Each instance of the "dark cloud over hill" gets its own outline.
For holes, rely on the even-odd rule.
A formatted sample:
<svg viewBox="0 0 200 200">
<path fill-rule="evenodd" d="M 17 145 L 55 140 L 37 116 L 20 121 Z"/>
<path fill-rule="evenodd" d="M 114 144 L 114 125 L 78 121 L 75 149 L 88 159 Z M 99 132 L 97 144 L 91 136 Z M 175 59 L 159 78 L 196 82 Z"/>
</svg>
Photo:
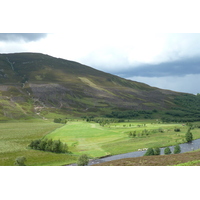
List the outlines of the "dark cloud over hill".
<svg viewBox="0 0 200 200">
<path fill-rule="evenodd" d="M 22 40 L 26 42 L 36 41 L 41 39 L 42 38 L 46 37 L 48 35 L 45 33 L 0 33 L 0 41 L 15 41 Z"/>
<path fill-rule="evenodd" d="M 131 68 L 126 70 L 127 71 L 118 71 L 118 75 L 119 74 L 123 75 L 123 77 L 137 76 L 150 77 L 157 77 L 176 76 L 184 76 L 190 74 L 200 74 L 200 57 L 192 57 L 190 58 L 186 58 L 179 60 L 169 62 L 165 62 L 158 64 L 147 64 L 141 65 L 138 67 Z"/>
</svg>

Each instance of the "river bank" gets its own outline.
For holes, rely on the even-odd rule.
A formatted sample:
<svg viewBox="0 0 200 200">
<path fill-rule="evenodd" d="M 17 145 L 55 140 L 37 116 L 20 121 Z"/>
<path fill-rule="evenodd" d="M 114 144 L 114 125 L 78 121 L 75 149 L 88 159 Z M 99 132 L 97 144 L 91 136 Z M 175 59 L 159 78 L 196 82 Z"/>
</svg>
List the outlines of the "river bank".
<svg viewBox="0 0 200 200">
<path fill-rule="evenodd" d="M 115 155 L 102 158 L 91 160 L 90 160 L 88 164 L 89 166 L 107 162 L 112 161 L 114 161 L 127 158 L 133 158 L 142 157 L 145 153 L 147 151 L 135 151 L 137 152 L 132 152 L 128 153 Z M 181 153 L 183 153 L 190 152 L 195 150 L 200 149 L 200 139 L 195 139 L 197 140 L 194 140 L 190 143 L 186 143 L 180 144 L 181 149 Z M 164 151 L 165 147 L 161 147 L 163 148 L 160 148 L 161 152 L 161 155 L 164 155 Z M 173 153 L 174 147 L 174 146 L 169 146 L 170 149 Z M 74 164 L 68 165 L 69 166 L 76 166 L 75 162 Z"/>
</svg>

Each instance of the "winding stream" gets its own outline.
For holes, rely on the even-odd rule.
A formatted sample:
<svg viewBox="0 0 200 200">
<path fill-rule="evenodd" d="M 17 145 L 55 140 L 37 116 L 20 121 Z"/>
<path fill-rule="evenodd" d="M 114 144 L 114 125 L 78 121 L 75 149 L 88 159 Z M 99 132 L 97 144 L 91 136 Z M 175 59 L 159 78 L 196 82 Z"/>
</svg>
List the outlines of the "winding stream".
<svg viewBox="0 0 200 200">
<path fill-rule="evenodd" d="M 132 152 L 128 153 L 115 155 L 102 158 L 98 159 L 91 160 L 88 165 L 92 165 L 109 161 L 111 161 L 125 158 L 140 157 L 144 155 L 146 151 L 135 151 L 137 152 Z M 181 148 L 181 153 L 183 153 L 195 150 L 200 149 L 200 139 L 195 139 L 197 140 L 194 140 L 190 143 L 184 143 L 179 145 Z M 162 155 L 164 154 L 164 150 L 166 147 L 162 148 L 160 148 L 161 152 L 161 156 Z M 173 153 L 174 149 L 174 146 L 169 146 L 170 149 Z M 67 165 L 70 166 L 76 166 L 76 164 L 70 164 L 72 165 Z"/>
</svg>

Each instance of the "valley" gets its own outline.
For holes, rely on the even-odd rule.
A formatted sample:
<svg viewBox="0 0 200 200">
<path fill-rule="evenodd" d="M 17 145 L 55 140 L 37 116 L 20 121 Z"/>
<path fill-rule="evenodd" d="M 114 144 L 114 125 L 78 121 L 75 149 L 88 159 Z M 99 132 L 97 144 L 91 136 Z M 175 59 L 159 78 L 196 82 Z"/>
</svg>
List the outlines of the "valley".
<svg viewBox="0 0 200 200">
<path fill-rule="evenodd" d="M 93 121 L 88 122 L 84 119 L 69 119 L 66 124 L 55 123 L 50 120 L 32 120 L 12 121 L 4 123 L 1 123 L 0 144 L 0 165 L 13 166 L 16 157 L 23 156 L 27 158 L 26 165 L 32 166 L 67 165 L 76 162 L 79 156 L 86 153 L 90 159 L 96 159 L 102 157 L 120 154 L 137 151 L 141 149 L 170 146 L 186 142 L 185 137 L 188 128 L 189 127 L 180 123 L 164 123 L 153 120 L 129 120 L 122 122 L 114 122 L 103 125 L 103 126 Z M 27 146 L 35 139 L 46 139 L 59 140 L 67 144 L 70 153 L 54 153 L 31 149 Z M 195 127 L 192 131 L 194 139 L 200 138 L 199 122 L 194 123 Z M 180 132 L 173 131 L 177 128 L 181 129 Z M 130 133 L 136 133 L 134 137 L 130 136 Z"/>
<path fill-rule="evenodd" d="M 192 126 L 193 139 L 200 139 L 200 95 L 189 94 L 156 88 L 143 83 L 129 80 L 107 73 L 92 68 L 73 61 L 66 60 L 38 53 L 16 53 L 12 54 L 0 54 L 0 123 L 1 127 L 0 138 L 0 165 L 9 166 L 13 165 L 16 158 L 22 156 L 26 157 L 26 165 L 31 166 L 67 165 L 72 163 L 76 163 L 79 155 L 86 154 L 92 159 L 131 152 L 149 148 L 164 147 L 184 143 L 186 142 L 185 137 L 188 127 Z M 28 145 L 35 140 L 45 140 L 60 141 L 67 144 L 68 148 L 68 153 L 55 153 L 48 151 L 44 151 L 37 149 L 31 149 Z M 176 132 L 175 129 L 180 129 L 180 132 Z"/>
</svg>

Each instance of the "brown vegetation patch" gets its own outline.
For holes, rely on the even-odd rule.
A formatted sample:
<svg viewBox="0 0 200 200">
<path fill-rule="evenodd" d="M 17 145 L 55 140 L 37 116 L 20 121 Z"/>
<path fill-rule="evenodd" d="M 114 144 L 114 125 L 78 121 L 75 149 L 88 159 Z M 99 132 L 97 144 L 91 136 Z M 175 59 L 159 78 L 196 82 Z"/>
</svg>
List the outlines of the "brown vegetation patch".
<svg viewBox="0 0 200 200">
<path fill-rule="evenodd" d="M 178 164 L 185 163 L 191 161 L 200 160 L 200 151 L 196 152 L 191 152 L 179 154 L 164 155 L 156 156 L 146 156 L 134 158 L 128 158 L 111 161 L 103 163 L 96 164 L 93 166 L 173 166 Z M 199 163 L 195 164 L 198 165 L 199 165 Z"/>
</svg>

